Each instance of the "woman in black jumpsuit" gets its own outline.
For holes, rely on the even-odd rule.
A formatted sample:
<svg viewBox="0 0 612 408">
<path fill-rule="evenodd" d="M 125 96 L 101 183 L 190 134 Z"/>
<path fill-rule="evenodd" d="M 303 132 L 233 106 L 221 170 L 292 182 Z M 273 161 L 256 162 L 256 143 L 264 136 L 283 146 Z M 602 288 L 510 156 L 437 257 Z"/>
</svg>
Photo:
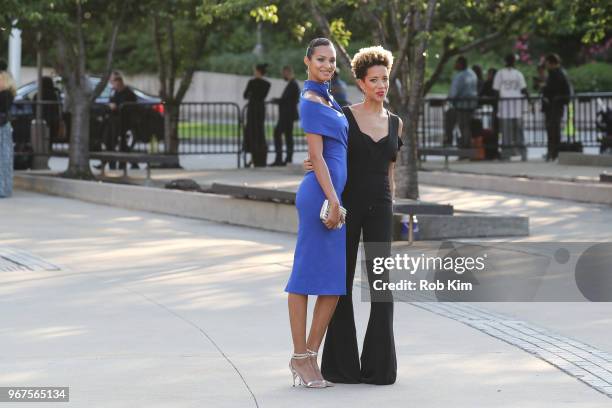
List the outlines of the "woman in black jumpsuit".
<svg viewBox="0 0 612 408">
<path fill-rule="evenodd" d="M 395 383 L 397 366 L 393 330 L 393 302 L 390 293 L 377 294 L 376 301 L 372 301 L 369 320 L 360 360 L 357 341 L 352 298 L 352 293 L 360 236 L 362 232 L 367 260 L 377 256 L 389 256 L 392 237 L 393 197 L 391 177 L 398 150 L 402 146 L 401 135 L 401 120 L 383 108 L 383 103 L 388 87 L 388 76 L 392 62 L 392 55 L 381 47 L 372 47 L 361 50 L 353 59 L 352 66 L 359 86 L 364 92 L 365 99 L 363 103 L 343 108 L 349 122 L 348 163 L 348 178 L 342 198 L 348 213 L 346 221 L 347 294 L 340 298 L 326 334 L 321 370 L 326 380 L 341 383 L 366 383 L 382 385 Z M 383 137 L 364 133 L 360 127 L 359 123 L 365 128 L 389 129 L 387 135 Z M 373 275 L 371 262 L 367 262 L 368 278 L 370 284 L 376 279 L 388 279 L 388 274 Z M 356 117 L 357 110 L 361 120 L 358 124 Z"/>
<path fill-rule="evenodd" d="M 263 79 L 267 68 L 267 64 L 258 64 L 255 68 L 255 77 L 249 81 L 243 95 L 245 99 L 248 99 L 247 116 L 244 138 L 243 147 L 244 152 L 251 154 L 253 164 L 257 167 L 265 167 L 267 160 L 267 144 L 265 138 L 265 101 L 271 85 L 269 81 Z"/>
</svg>

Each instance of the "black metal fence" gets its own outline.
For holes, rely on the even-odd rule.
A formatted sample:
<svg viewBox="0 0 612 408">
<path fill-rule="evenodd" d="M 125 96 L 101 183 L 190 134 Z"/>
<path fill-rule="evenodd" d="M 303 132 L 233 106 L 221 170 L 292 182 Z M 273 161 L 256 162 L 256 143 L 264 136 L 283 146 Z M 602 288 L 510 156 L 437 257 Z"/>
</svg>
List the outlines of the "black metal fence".
<svg viewBox="0 0 612 408">
<path fill-rule="evenodd" d="M 172 107 L 159 103 L 123 103 L 115 112 L 106 104 L 94 103 L 91 108 L 89 121 L 90 151 L 118 150 L 138 152 L 161 153 L 166 151 L 168 129 L 172 127 L 169 115 L 175 113 L 179 155 L 198 154 L 235 154 L 238 160 L 241 151 L 243 130 L 240 109 L 237 104 L 224 102 L 182 103 L 176 108 L 176 112 L 171 112 Z M 43 117 L 49 130 L 49 143 L 51 155 L 68 155 L 71 120 L 71 114 L 61 102 L 43 102 Z M 16 156 L 32 156 L 31 122 L 36 116 L 37 101 L 16 101 L 11 112 L 11 119 Z"/>
<path fill-rule="evenodd" d="M 172 143 L 171 138 L 172 131 L 177 131 L 174 136 L 178 154 L 183 155 L 229 154 L 236 155 L 238 166 L 242 142 L 242 125 L 240 108 L 237 104 L 226 102 L 184 102 L 177 106 L 147 103 L 124 103 L 116 114 L 111 114 L 107 121 L 111 127 L 116 126 L 109 133 L 118 134 L 126 140 L 121 146 L 129 151 L 156 153 L 162 153 L 167 152 L 167 144 Z M 105 146 L 118 144 L 111 141 Z"/>
<path fill-rule="evenodd" d="M 418 133 L 419 145 L 425 147 L 453 146 L 466 147 L 471 141 L 469 137 L 462 137 L 466 133 L 472 137 L 483 129 L 491 131 L 501 147 L 514 147 L 521 145 L 528 147 L 547 147 L 546 103 L 539 97 L 521 98 L 493 99 L 489 98 L 467 99 L 429 98 L 425 99 L 419 120 Z M 603 137 L 610 136 L 606 127 L 605 118 L 612 110 L 612 93 L 600 93 L 598 94 L 579 94 L 571 97 L 564 101 L 560 100 L 555 102 L 560 106 L 564 106 L 560 120 L 561 142 L 569 144 L 579 144 L 585 147 L 598 147 Z M 513 138 L 511 133 L 518 133 L 519 139 Z"/>
<path fill-rule="evenodd" d="M 274 132 L 279 119 L 279 104 L 271 102 L 265 102 L 265 116 L 264 125 L 266 142 L 268 146 L 269 152 L 274 152 Z M 304 133 L 299 124 L 299 121 L 295 121 L 293 128 L 294 152 L 302 152 L 307 151 L 307 145 Z M 242 110 L 242 122 L 245 127 L 246 125 L 249 105 L 247 103 Z M 283 153 L 286 153 L 286 147 L 284 141 L 284 134 L 283 137 Z"/>
<path fill-rule="evenodd" d="M 94 104 L 91 109 L 90 122 L 90 150 L 97 151 L 112 149 L 142 152 L 161 153 L 166 151 L 168 129 L 172 127 L 171 117 L 177 118 L 177 149 L 180 155 L 232 154 L 236 156 L 239 168 L 243 158 L 242 142 L 248 109 L 248 105 L 241 109 L 237 104 L 224 102 L 182 102 L 173 117 L 172 106 L 156 103 L 139 103 L 125 103 L 115 113 L 105 104 Z M 541 97 L 532 98 L 460 100 L 441 98 L 426 98 L 423 104 L 418 126 L 418 140 L 421 147 L 464 146 L 472 142 L 471 136 L 482 130 L 490 131 L 500 147 L 517 145 L 516 140 L 506 137 L 511 131 L 520 133 L 525 147 L 545 147 L 547 143 L 546 120 Z M 571 97 L 564 109 L 561 125 L 561 142 L 578 143 L 585 147 L 599 147 L 603 138 L 612 136 L 612 93 L 580 94 Z M 70 131 L 70 113 L 60 102 L 43 102 L 43 117 L 49 126 L 50 150 L 53 155 L 67 155 Z M 31 155 L 31 123 L 35 115 L 36 101 L 16 101 L 12 110 L 12 123 L 14 131 L 15 151 L 17 155 Z M 278 104 L 266 102 L 264 128 L 269 152 L 274 152 L 274 129 L 278 120 Z M 307 151 L 307 144 L 298 121 L 294 121 L 294 152 Z M 470 137 L 464 137 L 466 131 Z"/>
<path fill-rule="evenodd" d="M 16 101 L 12 106 L 11 111 L 11 123 L 13 130 L 14 152 L 15 152 L 14 165 L 16 169 L 26 169 L 31 167 L 34 152 L 32 135 L 34 131 L 33 126 L 33 119 L 35 119 L 37 106 L 40 106 L 43 119 L 45 120 L 48 130 L 47 149 L 49 152 L 54 151 L 58 154 L 67 154 L 70 130 L 70 115 L 64 108 L 62 102 L 50 101 L 44 101 L 39 104 L 35 101 L 27 100 Z"/>
</svg>

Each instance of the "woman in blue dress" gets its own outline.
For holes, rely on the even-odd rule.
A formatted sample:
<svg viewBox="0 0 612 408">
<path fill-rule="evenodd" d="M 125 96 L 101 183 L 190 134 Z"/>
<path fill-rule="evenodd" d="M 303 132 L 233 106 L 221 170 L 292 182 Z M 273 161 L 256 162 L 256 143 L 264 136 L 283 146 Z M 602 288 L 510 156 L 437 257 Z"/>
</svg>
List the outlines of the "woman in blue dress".
<svg viewBox="0 0 612 408">
<path fill-rule="evenodd" d="M 317 353 L 330 320 L 334 312 L 339 296 L 346 294 L 346 234 L 343 226 L 344 220 L 340 210 L 341 203 L 340 199 L 345 185 L 347 174 L 347 163 L 348 123 L 340 107 L 330 94 L 328 84 L 334 74 L 336 66 L 336 52 L 331 42 L 324 38 L 317 38 L 309 44 L 304 61 L 308 68 L 308 76 L 300 101 L 300 120 L 308 141 L 308 152 L 314 171 L 306 174 L 297 192 L 296 203 L 299 220 L 298 234 L 292 272 L 287 285 L 289 313 L 294 349 L 289 365 L 294 381 L 298 379 L 300 384 L 313 388 L 322 388 L 333 385 L 322 377 L 317 361 Z M 308 295 L 318 295 L 308 337 L 306 331 Z M 323 223 L 320 218 L 321 205 L 327 199 L 330 205 L 329 215 Z"/>
</svg>

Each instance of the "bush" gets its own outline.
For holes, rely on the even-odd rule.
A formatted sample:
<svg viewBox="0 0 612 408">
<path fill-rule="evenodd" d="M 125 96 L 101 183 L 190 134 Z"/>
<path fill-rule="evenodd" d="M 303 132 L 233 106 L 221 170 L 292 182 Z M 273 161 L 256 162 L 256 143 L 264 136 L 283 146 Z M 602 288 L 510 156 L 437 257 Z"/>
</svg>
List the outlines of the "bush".
<svg viewBox="0 0 612 408">
<path fill-rule="evenodd" d="M 583 92 L 612 92 L 612 63 L 594 62 L 566 70 L 576 93 Z"/>
</svg>

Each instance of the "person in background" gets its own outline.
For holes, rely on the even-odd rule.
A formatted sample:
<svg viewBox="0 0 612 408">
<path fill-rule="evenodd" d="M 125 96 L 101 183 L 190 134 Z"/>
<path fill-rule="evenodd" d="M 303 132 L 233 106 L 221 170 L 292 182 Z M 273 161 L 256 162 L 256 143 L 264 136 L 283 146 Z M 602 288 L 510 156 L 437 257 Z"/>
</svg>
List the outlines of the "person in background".
<svg viewBox="0 0 612 408">
<path fill-rule="evenodd" d="M 16 92 L 16 87 L 13 78 L 6 69 L 6 63 L 0 62 L 0 156 L 0 198 L 7 198 L 12 195 L 13 185 L 13 170 L 14 150 L 12 134 L 12 129 L 10 121 L 10 111 Z"/>
<path fill-rule="evenodd" d="M 488 105 L 492 107 L 491 117 L 489 122 L 484 130 L 489 130 L 484 135 L 484 143 L 486 152 L 485 159 L 499 159 L 498 144 L 499 121 L 497 116 L 498 108 L 498 92 L 493 87 L 494 78 L 497 72 L 496 68 L 489 68 L 487 71 L 487 76 L 483 83 L 482 89 L 479 94 L 480 101 L 480 105 Z"/>
<path fill-rule="evenodd" d="M 42 76 L 42 101 L 47 103 L 42 104 L 42 116 L 48 126 L 49 132 L 49 146 L 51 149 L 52 141 L 57 140 L 62 114 L 62 107 L 60 95 L 53 82 L 52 78 L 48 76 Z M 33 100 L 37 101 L 37 96 L 35 93 Z"/>
<path fill-rule="evenodd" d="M 293 151 L 293 131 L 294 121 L 298 119 L 298 111 L 297 106 L 300 96 L 300 88 L 294 76 L 292 67 L 287 65 L 283 67 L 281 73 L 287 84 L 280 98 L 276 98 L 271 101 L 279 105 L 279 116 L 278 121 L 274 130 L 274 138 L 276 158 L 270 166 L 283 166 L 288 163 L 292 163 Z M 283 162 L 282 156 L 283 146 L 282 138 L 283 134 L 285 135 L 286 149 L 286 158 Z"/>
<path fill-rule="evenodd" d="M 129 108 L 122 108 L 125 103 L 130 103 L 137 102 L 137 97 L 130 87 L 125 84 L 122 74 L 118 71 L 112 71 L 109 82 L 112 89 L 108 106 L 110 111 L 109 124 L 105 137 L 105 147 L 107 151 L 115 151 L 119 142 L 119 148 L 121 152 L 128 152 L 126 133 L 127 129 L 126 126 L 129 120 Z M 108 163 L 110 169 L 116 169 L 116 163 L 112 161 Z M 95 166 L 98 170 L 102 168 L 102 164 Z M 125 167 L 125 163 L 121 163 L 121 168 Z M 137 168 L 137 164 L 131 166 Z"/>
<path fill-rule="evenodd" d="M 254 69 L 254 78 L 249 81 L 243 93 L 244 98 L 248 100 L 247 116 L 243 146 L 244 152 L 251 154 L 251 160 L 245 165 L 248 167 L 252 164 L 256 167 L 266 167 L 267 147 L 265 136 L 265 101 L 271 85 L 270 82 L 262 78 L 266 73 L 268 64 L 257 64 Z"/>
<path fill-rule="evenodd" d="M 458 146 L 462 148 L 469 148 L 471 144 L 471 121 L 474 111 L 477 107 L 478 103 L 477 82 L 478 80 L 476 75 L 468 66 L 467 59 L 463 56 L 459 56 L 456 60 L 454 68 L 456 72 L 453 77 L 450 90 L 448 96 L 450 106 L 445 116 L 445 135 L 444 146 L 451 146 L 453 143 L 453 132 L 456 125 L 459 126 L 461 136 L 458 141 Z"/>
<path fill-rule="evenodd" d="M 347 86 L 345 82 L 340 78 L 340 70 L 337 68 L 331 80 L 330 89 L 331 94 L 332 94 L 340 106 L 348 106 L 350 103 L 347 97 Z"/>
<path fill-rule="evenodd" d="M 476 64 L 472 66 L 472 70 L 475 74 L 477 78 L 477 93 L 480 95 L 484 83 L 482 67 L 480 65 Z"/>
<path fill-rule="evenodd" d="M 555 160 L 558 156 L 561 134 L 561 123 L 564 113 L 565 107 L 568 103 L 573 92 L 571 85 L 564 70 L 562 70 L 560 57 L 556 54 L 548 54 L 545 58 L 545 62 L 548 75 L 546 83 L 542 89 L 543 103 L 543 109 L 545 116 L 547 135 L 547 150 L 546 161 Z"/>
<path fill-rule="evenodd" d="M 137 98 L 135 94 L 130 87 L 125 84 L 124 79 L 122 75 L 119 71 L 113 71 L 110 78 L 110 82 L 112 89 L 112 91 L 109 102 L 109 108 L 113 111 L 118 111 L 124 103 L 131 102 L 137 102 Z"/>
<path fill-rule="evenodd" d="M 526 82 L 522 73 L 514 67 L 516 59 L 514 54 L 508 54 L 505 58 L 506 66 L 498 71 L 495 75 L 493 85 L 493 89 L 499 92 L 499 98 L 500 98 L 498 110 L 499 125 L 502 133 L 502 159 L 507 160 L 513 155 L 517 147 L 523 161 L 527 160 L 527 154 L 525 146 L 522 125 L 522 114 L 525 101 L 521 98 L 523 95 L 529 98 Z"/>
<path fill-rule="evenodd" d="M 537 74 L 532 77 L 533 81 L 533 89 L 537 92 L 541 92 L 546 83 L 547 77 L 546 64 L 543 56 L 537 66 Z"/>
<path fill-rule="evenodd" d="M 478 95 L 483 98 L 489 98 L 484 102 L 488 105 L 491 100 L 490 98 L 498 98 L 498 92 L 493 88 L 493 84 L 495 76 L 498 71 L 494 68 L 489 68 L 487 71 L 487 75 L 484 81 L 481 89 Z"/>
</svg>

